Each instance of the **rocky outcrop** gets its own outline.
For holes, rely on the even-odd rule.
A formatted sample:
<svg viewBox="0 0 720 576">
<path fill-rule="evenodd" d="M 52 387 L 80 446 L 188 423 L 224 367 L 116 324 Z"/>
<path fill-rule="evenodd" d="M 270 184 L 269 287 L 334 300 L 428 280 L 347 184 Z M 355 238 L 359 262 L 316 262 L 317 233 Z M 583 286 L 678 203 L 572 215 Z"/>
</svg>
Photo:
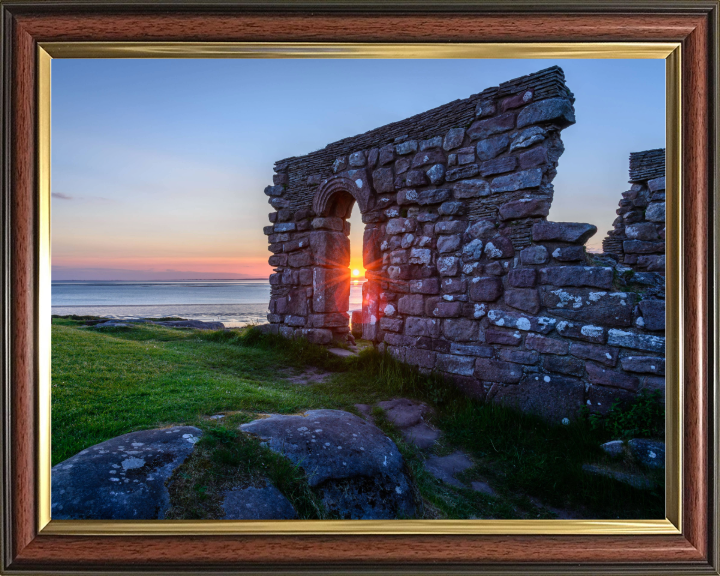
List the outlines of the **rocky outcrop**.
<svg viewBox="0 0 720 576">
<path fill-rule="evenodd" d="M 388 519 L 413 516 L 415 508 L 412 485 L 405 471 L 405 463 L 396 445 L 375 426 L 352 414 L 337 410 L 311 410 L 299 415 L 275 415 L 241 425 L 239 430 L 258 437 L 272 450 L 282 454 L 305 471 L 309 485 L 319 496 L 331 515 L 346 519 Z"/>
<path fill-rule="evenodd" d="M 51 477 L 52 519 L 142 520 L 162 519 L 171 502 L 165 483 L 172 473 L 189 456 L 202 433 L 200 429 L 190 426 L 179 426 L 174 428 L 141 431 L 127 434 L 106 441 L 86 449 L 53 467 Z"/>
</svg>

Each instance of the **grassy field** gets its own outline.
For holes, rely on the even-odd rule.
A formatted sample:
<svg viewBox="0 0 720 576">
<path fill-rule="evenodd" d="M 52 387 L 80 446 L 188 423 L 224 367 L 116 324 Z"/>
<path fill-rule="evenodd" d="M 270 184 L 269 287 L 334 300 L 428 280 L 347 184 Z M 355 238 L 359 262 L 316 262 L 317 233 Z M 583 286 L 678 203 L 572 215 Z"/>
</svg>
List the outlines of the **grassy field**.
<svg viewBox="0 0 720 576">
<path fill-rule="evenodd" d="M 237 431 L 237 426 L 261 413 L 295 413 L 314 408 L 336 408 L 355 412 L 354 403 L 370 404 L 400 396 L 425 401 L 437 410 L 433 422 L 445 434 L 434 450 L 441 455 L 460 448 L 472 456 L 477 465 L 464 473 L 462 480 L 486 479 L 497 493 L 496 497 L 444 485 L 425 472 L 422 453 L 406 442 L 380 412 L 375 421 L 396 441 L 407 462 L 421 501 L 420 518 L 545 518 L 568 511 L 582 518 L 664 518 L 662 477 L 656 490 L 640 491 L 614 481 L 582 472 L 583 463 L 607 461 L 598 446 L 609 438 L 608 433 L 583 419 L 568 426 L 551 426 L 531 416 L 464 398 L 436 377 L 425 376 L 369 348 L 353 359 L 339 359 L 318 346 L 261 335 L 255 330 L 206 332 L 139 325 L 129 329 L 93 329 L 74 319 L 53 319 L 52 348 L 52 451 L 53 465 L 92 445 L 130 431 L 180 424 L 196 425 L 206 432 L 196 451 L 169 481 L 173 505 L 170 518 L 212 518 L 218 515 L 218 493 L 242 476 L 248 481 L 268 476 L 306 519 L 326 516 L 304 479 L 303 472 Z M 333 373 L 324 382 L 306 386 L 291 383 L 287 378 L 311 366 Z M 224 420 L 208 420 L 209 415 L 226 413 Z"/>
</svg>

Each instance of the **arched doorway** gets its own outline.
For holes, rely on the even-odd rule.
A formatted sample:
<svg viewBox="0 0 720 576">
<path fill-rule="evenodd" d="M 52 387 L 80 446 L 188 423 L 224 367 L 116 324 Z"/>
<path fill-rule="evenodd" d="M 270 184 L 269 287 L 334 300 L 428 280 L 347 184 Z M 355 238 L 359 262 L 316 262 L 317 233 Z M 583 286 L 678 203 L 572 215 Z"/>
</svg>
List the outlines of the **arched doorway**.
<svg viewBox="0 0 720 576">
<path fill-rule="evenodd" d="M 341 314 L 347 327 L 350 318 L 350 298 L 352 277 L 350 234 L 351 230 L 349 220 L 356 204 L 361 215 L 365 215 L 374 207 L 374 192 L 363 171 L 358 171 L 354 175 L 331 178 L 322 183 L 315 195 L 313 206 L 316 217 L 313 221 L 312 241 L 313 257 L 315 265 L 313 283 L 313 311 L 317 313 L 338 315 L 338 322 Z M 362 248 L 362 270 L 373 270 L 379 267 L 380 262 L 375 262 L 373 256 L 378 251 L 372 249 L 375 226 L 364 225 Z M 372 306 L 370 299 L 366 297 L 366 281 L 363 286 L 362 313 L 355 316 L 353 323 L 366 324 L 361 318 L 368 318 L 368 311 Z M 356 325 L 353 331 L 359 336 L 363 329 L 358 330 Z"/>
</svg>

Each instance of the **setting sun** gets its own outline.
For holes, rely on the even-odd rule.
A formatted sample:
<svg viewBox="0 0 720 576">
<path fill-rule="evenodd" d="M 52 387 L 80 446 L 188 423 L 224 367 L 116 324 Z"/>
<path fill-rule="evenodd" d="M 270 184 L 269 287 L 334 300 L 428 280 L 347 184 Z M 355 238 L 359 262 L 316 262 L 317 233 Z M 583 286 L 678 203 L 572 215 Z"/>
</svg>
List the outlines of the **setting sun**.
<svg viewBox="0 0 720 576">
<path fill-rule="evenodd" d="M 360 275 L 360 271 L 358 269 L 354 269 L 352 272 L 352 275 L 356 277 L 358 277 Z"/>
</svg>

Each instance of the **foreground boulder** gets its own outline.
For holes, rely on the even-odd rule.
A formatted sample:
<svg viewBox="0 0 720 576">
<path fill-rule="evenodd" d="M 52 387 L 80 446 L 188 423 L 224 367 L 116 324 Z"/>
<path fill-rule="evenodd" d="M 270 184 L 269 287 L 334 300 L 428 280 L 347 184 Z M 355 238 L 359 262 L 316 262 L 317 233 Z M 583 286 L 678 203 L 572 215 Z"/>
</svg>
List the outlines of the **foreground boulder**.
<svg viewBox="0 0 720 576">
<path fill-rule="evenodd" d="M 162 519 L 170 505 L 169 495 L 165 483 L 175 469 L 189 456 L 202 433 L 200 429 L 188 425 L 165 429 L 147 430 L 122 435 L 86 449 L 52 468 L 52 505 L 51 514 L 53 519 Z"/>
<path fill-rule="evenodd" d="M 252 487 L 238 488 L 228 491 L 224 496 L 222 505 L 224 513 L 223 519 L 234 520 L 264 520 L 297 519 L 297 514 L 291 504 L 277 488 L 266 481 L 262 487 Z"/>
<path fill-rule="evenodd" d="M 414 498 L 410 481 L 405 471 L 404 461 L 396 445 L 375 426 L 352 414 L 337 410 L 312 410 L 300 415 L 275 415 L 241 425 L 239 430 L 260 437 L 272 451 L 280 453 L 305 470 L 310 487 L 320 496 L 329 513 L 344 519 L 390 519 L 413 516 L 415 509 Z"/>
</svg>

